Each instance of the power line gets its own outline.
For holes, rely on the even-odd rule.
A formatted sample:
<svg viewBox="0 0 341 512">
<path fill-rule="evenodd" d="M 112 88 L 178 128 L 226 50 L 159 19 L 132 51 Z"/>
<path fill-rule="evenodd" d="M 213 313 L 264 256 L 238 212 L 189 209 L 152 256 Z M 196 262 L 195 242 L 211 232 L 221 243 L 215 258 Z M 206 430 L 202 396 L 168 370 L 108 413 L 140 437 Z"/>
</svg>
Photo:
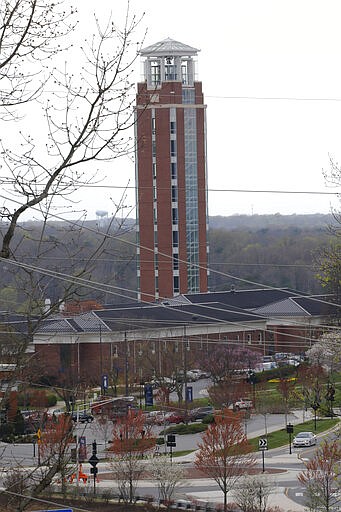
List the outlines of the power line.
<svg viewBox="0 0 341 512">
<path fill-rule="evenodd" d="M 69 280 L 69 282 L 85 285 L 86 287 L 95 289 L 123 297 L 125 295 L 113 291 L 114 289 L 118 289 L 122 292 L 123 291 L 131 293 L 137 293 L 130 290 L 100 283 L 91 283 L 90 285 L 88 280 L 81 278 L 76 278 L 72 276 L 68 276 L 67 274 L 60 273 L 47 270 L 40 267 L 35 267 L 23 264 L 24 263 L 14 262 L 13 260 L 3 259 L 3 261 L 20 266 L 21 265 L 36 271 L 64 280 Z M 277 290 L 282 289 L 262 284 L 249 280 L 244 279 L 216 270 L 212 271 L 218 274 L 241 282 L 263 287 L 267 289 Z M 136 247 L 136 243 L 122 239 L 121 237 L 111 235 L 107 233 L 102 233 L 103 236 L 118 239 L 129 245 Z M 81 226 L 73 221 L 69 221 L 71 224 L 97 234 L 101 233 L 97 230 L 86 226 Z M 322 303 L 330 304 L 331 302 L 315 298 L 310 299 Z M 51 214 L 51 217 L 64 221 L 66 220 L 55 214 Z M 288 296 L 292 294 L 290 291 L 284 290 L 287 292 Z M 150 302 L 149 305 L 155 305 L 154 302 Z M 124 297 L 127 298 L 132 299 L 129 295 Z M 195 265 L 199 268 L 203 267 L 199 265 Z M 153 251 L 152 249 L 146 248 L 148 250 Z M 102 286 L 105 288 L 97 288 Z M 153 299 L 152 295 L 150 299 Z M 137 299 L 135 299 L 136 303 Z M 341 307 L 337 305 L 336 306 Z"/>
<path fill-rule="evenodd" d="M 198 190 L 204 190 L 209 193 L 211 192 L 218 193 L 216 192 L 231 193 L 256 193 L 285 194 L 293 194 L 300 195 L 298 194 L 315 195 L 326 195 L 337 196 L 341 194 L 341 190 L 337 191 L 322 191 L 300 190 L 296 191 L 292 190 L 260 189 L 237 189 L 225 188 L 221 189 L 213 188 L 198 188 Z M 126 189 L 137 190 L 137 188 L 140 190 L 150 190 L 150 187 L 136 186 L 132 185 L 126 186 L 112 185 L 86 184 L 82 185 L 81 183 L 80 188 L 93 188 L 116 189 Z M 169 190 L 169 187 L 156 187 L 160 191 L 165 190 Z M 185 190 L 185 187 L 178 187 L 178 190 Z"/>
<path fill-rule="evenodd" d="M 273 267 L 296 268 L 303 268 L 314 269 L 314 264 L 291 264 L 269 263 L 258 263 L 230 262 L 222 261 L 218 262 L 214 262 L 210 261 L 210 265 L 244 266 L 251 267 Z M 39 260 L 56 261 L 68 261 L 85 262 L 89 260 L 87 258 L 71 257 L 70 258 L 64 257 L 55 257 L 39 256 Z M 129 262 L 136 263 L 135 258 L 136 254 L 129 258 L 118 258 L 114 255 L 113 258 L 102 258 L 100 257 L 96 260 L 99 262 Z M 37 256 L 27 256 L 23 255 L 21 260 L 37 259 Z M 147 263 L 151 263 L 155 261 L 153 260 L 139 259 L 140 262 Z"/>
<path fill-rule="evenodd" d="M 341 102 L 341 98 L 333 97 L 300 97 L 278 96 L 255 96 L 251 95 L 247 96 L 231 96 L 213 95 L 209 95 L 205 94 L 205 98 L 219 99 L 236 100 L 241 100 L 264 101 L 279 101 L 310 102 L 308 101 L 317 102 Z"/>
</svg>

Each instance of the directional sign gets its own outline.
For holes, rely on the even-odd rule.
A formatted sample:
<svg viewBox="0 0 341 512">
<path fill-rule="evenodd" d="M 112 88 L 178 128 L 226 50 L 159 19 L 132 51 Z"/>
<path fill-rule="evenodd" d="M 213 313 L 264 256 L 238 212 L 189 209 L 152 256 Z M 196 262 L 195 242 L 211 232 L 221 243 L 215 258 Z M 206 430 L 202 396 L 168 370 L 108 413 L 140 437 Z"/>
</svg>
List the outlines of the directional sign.
<svg viewBox="0 0 341 512">
<path fill-rule="evenodd" d="M 259 441 L 259 450 L 267 450 L 268 448 L 267 443 L 267 439 L 265 438 L 260 438 Z"/>
</svg>

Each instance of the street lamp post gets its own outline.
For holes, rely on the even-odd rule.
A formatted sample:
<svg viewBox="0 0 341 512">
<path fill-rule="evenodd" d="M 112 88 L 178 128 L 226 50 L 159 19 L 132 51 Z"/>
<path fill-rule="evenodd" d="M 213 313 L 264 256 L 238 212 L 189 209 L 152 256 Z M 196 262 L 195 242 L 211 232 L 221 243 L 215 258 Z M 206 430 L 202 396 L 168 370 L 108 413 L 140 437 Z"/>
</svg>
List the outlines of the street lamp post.
<svg viewBox="0 0 341 512">
<path fill-rule="evenodd" d="M 128 396 L 129 394 L 129 387 L 128 372 L 129 368 L 128 353 L 128 348 L 127 333 L 125 330 L 124 334 L 125 354 L 125 395 Z"/>
<path fill-rule="evenodd" d="M 184 420 L 186 425 L 188 422 L 188 391 L 187 370 L 187 351 L 189 351 L 189 342 L 186 335 L 186 325 L 184 325 L 184 339 L 183 348 L 184 368 L 184 381 L 185 401 L 185 416 Z"/>
<path fill-rule="evenodd" d="M 335 398 L 335 388 L 329 381 L 328 383 L 326 395 L 326 399 L 328 403 L 329 412 L 329 416 L 332 417 L 334 416 L 333 407 L 333 402 Z"/>
<path fill-rule="evenodd" d="M 316 432 L 317 428 L 317 411 L 320 405 L 320 404 L 315 398 L 315 400 L 311 406 L 313 408 L 314 412 L 314 429 Z"/>
<path fill-rule="evenodd" d="M 289 454 L 292 454 L 292 447 L 291 438 L 293 431 L 293 425 L 289 423 L 286 427 L 287 432 L 289 435 Z"/>
</svg>

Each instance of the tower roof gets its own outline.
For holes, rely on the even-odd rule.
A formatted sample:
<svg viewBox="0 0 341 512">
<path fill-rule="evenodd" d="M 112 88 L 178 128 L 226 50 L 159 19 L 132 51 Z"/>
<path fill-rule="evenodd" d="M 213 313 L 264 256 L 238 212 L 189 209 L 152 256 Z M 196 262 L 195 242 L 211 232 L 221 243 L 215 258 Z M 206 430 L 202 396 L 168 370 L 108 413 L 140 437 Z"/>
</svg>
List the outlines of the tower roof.
<svg viewBox="0 0 341 512">
<path fill-rule="evenodd" d="M 196 55 L 200 50 L 167 37 L 166 39 L 149 46 L 145 48 L 141 49 L 140 54 L 143 56 L 159 56 L 157 57 L 166 56 L 191 56 Z"/>
</svg>

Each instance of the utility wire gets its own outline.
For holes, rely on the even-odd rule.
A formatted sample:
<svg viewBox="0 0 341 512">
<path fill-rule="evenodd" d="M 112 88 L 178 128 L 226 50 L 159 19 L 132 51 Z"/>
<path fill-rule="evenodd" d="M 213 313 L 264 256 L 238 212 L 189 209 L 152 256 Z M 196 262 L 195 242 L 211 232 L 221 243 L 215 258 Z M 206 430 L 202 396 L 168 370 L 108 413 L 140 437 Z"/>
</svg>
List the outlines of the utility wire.
<svg viewBox="0 0 341 512">
<path fill-rule="evenodd" d="M 46 272 L 52 276 L 56 275 L 57 278 L 62 279 L 72 279 L 72 282 L 77 282 L 78 284 L 86 282 L 86 286 L 92 288 L 96 289 L 94 285 L 89 285 L 89 281 L 81 278 L 75 278 L 71 276 L 67 276 L 66 274 L 50 272 L 45 269 L 42 269 L 38 267 L 34 267 L 34 270 L 45 273 Z M 250 284 L 253 284 L 258 286 L 262 286 L 268 289 L 280 289 L 264 285 L 247 280 L 244 280 L 228 274 L 217 271 L 213 271 L 221 275 L 227 276 L 238 281 L 246 282 Z M 106 237 L 118 239 L 135 247 L 136 247 L 136 244 L 132 242 L 124 240 L 119 237 L 115 236 L 115 237 L 110 235 L 106 233 L 101 233 Z M 80 226 L 76 223 L 70 221 L 69 224 L 72 224 L 95 233 L 98 235 L 99 231 L 85 226 Z M 60 216 L 55 214 L 51 214 L 52 217 L 65 222 L 65 219 L 61 218 Z M 312 298 L 312 300 L 316 300 L 323 303 L 330 304 L 330 302 L 326 301 L 320 299 Z M 14 264 L 13 260 L 3 259 L 9 263 Z M 116 292 L 112 292 L 114 295 L 123 295 Z M 288 295 L 293 294 L 289 291 L 287 291 Z M 101 283 L 96 283 L 96 285 L 101 285 Z M 110 288 L 118 288 L 116 287 L 110 286 Z M 124 297 L 130 299 L 131 301 L 131 297 Z M 26 269 L 30 266 L 26 265 Z M 236 324 L 241 326 L 244 324 Z M 211 320 L 213 318 L 207 317 Z M 24 264 L 20 263 L 19 266 Z M 124 290 L 121 287 L 120 290 Z M 168 307 L 165 304 L 164 307 Z M 341 306 L 336 305 L 340 308 Z M 174 312 L 174 305 L 173 307 L 172 306 Z M 199 269 L 201 267 L 198 265 Z M 128 290 L 131 292 L 133 290 Z M 307 295 L 304 294 L 303 297 Z M 105 288 L 107 291 L 108 294 L 107 288 Z M 151 305 L 154 303 L 150 303 Z M 164 255 L 167 256 L 169 255 Z M 33 271 L 33 266 L 32 269 Z M 104 285 L 107 286 L 109 285 Z"/>
<path fill-rule="evenodd" d="M 110 233 L 100 232 L 99 230 L 92 228 L 88 226 L 80 226 L 77 222 L 73 221 L 67 221 L 62 217 L 56 214 L 50 213 L 50 217 L 57 219 L 79 228 L 81 227 L 83 229 L 96 234 L 102 234 L 104 237 L 113 239 L 118 240 L 128 245 L 132 246 L 136 249 L 138 247 L 147 251 L 153 254 L 155 249 L 139 245 L 135 242 L 130 241 L 116 235 L 111 235 Z M 211 269 L 215 274 L 224 276 L 234 280 L 238 282 L 241 282 L 255 286 L 259 286 L 267 289 L 278 290 L 284 291 L 280 288 L 262 284 L 257 282 L 241 278 L 228 273 Z M 159 256 L 162 256 L 171 260 L 171 256 L 162 252 L 158 252 Z M 193 264 L 193 267 L 200 269 L 207 270 L 207 268 L 201 265 L 197 264 Z M 179 259 L 178 262 L 187 265 L 187 261 Z M 3 199 L 8 200 L 4 195 L 0 195 Z M 40 210 L 37 208 L 31 208 L 37 211 L 40 213 Z M 155 297 L 150 294 L 151 300 Z M 20 206 L 20 201 L 13 201 L 19 204 Z M 165 297 L 160 297 L 160 300 L 167 298 Z M 325 303 L 329 304 L 329 301 L 324 301 Z M 291 292 L 287 291 L 289 296 Z M 323 302 L 321 299 L 320 298 L 319 302 Z"/>
<path fill-rule="evenodd" d="M 219 188 L 221 189 L 213 188 L 207 188 L 198 188 L 198 190 L 205 190 L 205 192 L 211 192 L 248 193 L 259 193 L 282 194 L 297 194 L 320 195 L 331 195 L 333 196 L 341 194 L 341 190 L 337 191 L 323 191 L 301 190 L 292 190 L 260 189 L 241 189 Z M 93 188 L 116 189 L 126 189 L 137 190 L 137 188 L 140 190 L 150 190 L 150 187 L 146 186 L 147 187 L 139 186 L 139 187 L 132 185 L 128 186 L 110 185 L 86 184 L 82 185 L 81 183 L 80 188 Z M 169 188 L 163 187 L 157 187 L 158 190 L 169 190 Z M 178 190 L 186 190 L 182 187 L 178 187 Z"/>
</svg>

